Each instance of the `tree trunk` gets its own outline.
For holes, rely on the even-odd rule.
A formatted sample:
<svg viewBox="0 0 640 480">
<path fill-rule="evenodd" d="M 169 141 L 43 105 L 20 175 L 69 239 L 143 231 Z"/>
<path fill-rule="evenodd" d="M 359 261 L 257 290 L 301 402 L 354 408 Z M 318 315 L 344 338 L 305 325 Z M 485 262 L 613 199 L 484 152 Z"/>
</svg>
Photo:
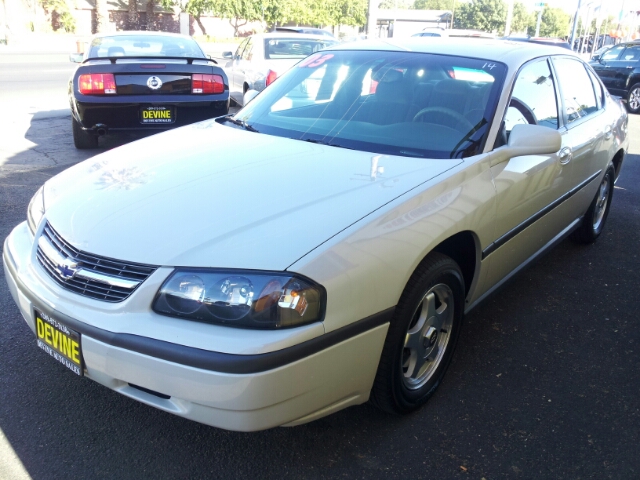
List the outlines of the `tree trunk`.
<svg viewBox="0 0 640 480">
<path fill-rule="evenodd" d="M 197 23 L 201 30 L 203 35 L 207 35 L 206 29 L 205 28 L 201 21 L 200 16 L 201 15 L 194 15 L 194 17 Z"/>
<path fill-rule="evenodd" d="M 238 37 L 239 36 L 238 29 L 248 23 L 246 19 L 243 23 L 239 23 L 239 18 L 235 17 L 237 18 L 232 19 L 228 19 L 230 24 L 234 29 L 234 37 Z"/>
<path fill-rule="evenodd" d="M 128 30 L 139 30 L 138 21 L 137 0 L 129 0 L 128 9 L 128 14 L 127 18 L 128 22 Z"/>
<path fill-rule="evenodd" d="M 109 19 L 108 5 L 106 0 L 96 0 L 96 33 L 103 33 L 107 32 Z"/>
<path fill-rule="evenodd" d="M 146 8 L 147 24 L 147 30 L 152 31 L 156 30 L 155 25 L 155 19 L 156 19 L 154 11 L 155 3 L 156 0 L 147 0 Z"/>
</svg>

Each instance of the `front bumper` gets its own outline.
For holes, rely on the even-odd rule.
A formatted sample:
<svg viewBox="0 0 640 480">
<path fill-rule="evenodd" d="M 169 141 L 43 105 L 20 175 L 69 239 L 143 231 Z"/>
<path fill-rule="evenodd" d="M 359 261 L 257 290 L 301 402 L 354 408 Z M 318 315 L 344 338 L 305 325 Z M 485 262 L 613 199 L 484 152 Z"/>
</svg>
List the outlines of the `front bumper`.
<svg viewBox="0 0 640 480">
<path fill-rule="evenodd" d="M 126 300 L 117 304 L 108 304 L 76 295 L 61 288 L 50 279 L 35 259 L 34 240 L 25 222 L 17 226 L 5 241 L 3 253 L 4 269 L 10 291 L 27 324 L 35 333 L 34 308 L 80 331 L 86 376 L 120 393 L 165 411 L 206 424 L 232 430 L 251 431 L 282 425 L 296 425 L 310 421 L 351 405 L 363 403 L 368 399 L 386 334 L 391 310 L 326 335 L 320 324 L 275 332 L 260 332 L 205 325 L 155 315 L 149 308 L 151 300 L 171 269 L 159 269 Z M 208 343 L 229 346 L 225 353 L 202 348 Z M 220 334 L 228 337 L 221 344 Z"/>
</svg>

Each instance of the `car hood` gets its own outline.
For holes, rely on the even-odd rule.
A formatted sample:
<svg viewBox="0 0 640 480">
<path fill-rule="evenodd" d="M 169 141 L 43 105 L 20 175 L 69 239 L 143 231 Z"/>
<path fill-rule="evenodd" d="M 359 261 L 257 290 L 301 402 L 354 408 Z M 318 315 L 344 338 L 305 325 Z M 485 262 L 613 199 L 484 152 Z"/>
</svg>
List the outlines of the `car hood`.
<svg viewBox="0 0 640 480">
<path fill-rule="evenodd" d="M 390 201 L 458 164 L 462 160 L 433 160 L 377 155 L 261 134 L 221 125 L 211 120 L 152 136 L 104 153 L 83 162 L 50 179 L 45 186 L 46 219 L 62 237 L 78 249 L 116 259 L 155 265 L 241 268 L 283 270 L 317 246 Z"/>
</svg>

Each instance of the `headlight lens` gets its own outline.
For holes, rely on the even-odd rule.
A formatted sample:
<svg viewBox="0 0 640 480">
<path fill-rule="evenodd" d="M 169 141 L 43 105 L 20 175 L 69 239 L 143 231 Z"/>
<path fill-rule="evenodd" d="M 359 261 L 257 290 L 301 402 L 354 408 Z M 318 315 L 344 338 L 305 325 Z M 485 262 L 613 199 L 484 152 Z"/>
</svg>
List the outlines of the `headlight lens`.
<svg viewBox="0 0 640 480">
<path fill-rule="evenodd" d="M 31 200 L 28 207 L 27 218 L 29 227 L 32 233 L 35 234 L 35 230 L 42 219 L 45 213 L 44 202 L 43 187 L 40 187 Z"/>
<path fill-rule="evenodd" d="M 245 271 L 189 269 L 178 269 L 164 282 L 153 303 L 153 310 L 160 314 L 209 323 L 221 324 L 243 328 L 274 329 L 298 326 L 323 320 L 325 305 L 326 293 L 323 287 L 303 277 L 283 272 L 278 273 Z"/>
</svg>

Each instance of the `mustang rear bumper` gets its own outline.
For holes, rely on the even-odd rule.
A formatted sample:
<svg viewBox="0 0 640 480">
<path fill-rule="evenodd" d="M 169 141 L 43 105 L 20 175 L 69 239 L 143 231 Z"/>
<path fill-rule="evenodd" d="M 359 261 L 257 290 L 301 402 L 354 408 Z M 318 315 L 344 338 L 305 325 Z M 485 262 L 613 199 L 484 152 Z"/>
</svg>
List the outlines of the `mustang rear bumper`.
<svg viewBox="0 0 640 480">
<path fill-rule="evenodd" d="M 282 425 L 296 425 L 310 421 L 346 407 L 365 402 L 369 396 L 392 311 L 387 311 L 373 318 L 352 324 L 336 334 L 323 334 L 276 351 L 247 355 L 239 353 L 222 353 L 120 331 L 109 330 L 109 310 L 113 305 L 79 296 L 63 289 L 49 279 L 35 259 L 34 240 L 25 222 L 17 226 L 5 241 L 3 254 L 4 272 L 12 295 L 27 324 L 35 333 L 35 309 L 80 332 L 85 375 L 99 383 L 132 398 L 165 411 L 206 424 L 232 430 L 247 431 L 259 430 Z M 126 300 L 134 311 L 146 302 L 146 310 L 132 317 L 134 321 L 155 323 L 156 330 L 169 320 L 148 311 L 149 302 L 134 297 L 148 294 L 157 288 L 157 278 L 148 289 L 140 288 Z M 102 325 L 90 325 L 84 317 L 105 319 Z M 285 333 L 300 338 L 296 328 Z M 260 348 L 258 338 L 253 334 L 256 349 Z M 121 325 L 113 316 L 112 326 Z M 42 362 L 53 361 L 43 355 Z M 246 331 L 236 330 L 239 336 Z M 250 352 L 252 345 L 244 345 Z"/>
<path fill-rule="evenodd" d="M 98 101 L 89 101 L 73 98 L 71 103 L 74 117 L 85 130 L 96 130 L 100 127 L 110 131 L 157 130 L 165 130 L 224 115 L 228 113 L 229 107 L 228 95 L 220 100 L 221 95 L 211 95 L 209 99 L 203 98 L 196 101 L 192 98 L 186 100 L 176 101 L 175 99 L 147 98 L 143 96 L 110 98 L 102 98 Z M 146 107 L 160 107 L 170 109 L 173 117 L 171 122 L 143 123 L 141 119 L 141 110 Z"/>
</svg>

